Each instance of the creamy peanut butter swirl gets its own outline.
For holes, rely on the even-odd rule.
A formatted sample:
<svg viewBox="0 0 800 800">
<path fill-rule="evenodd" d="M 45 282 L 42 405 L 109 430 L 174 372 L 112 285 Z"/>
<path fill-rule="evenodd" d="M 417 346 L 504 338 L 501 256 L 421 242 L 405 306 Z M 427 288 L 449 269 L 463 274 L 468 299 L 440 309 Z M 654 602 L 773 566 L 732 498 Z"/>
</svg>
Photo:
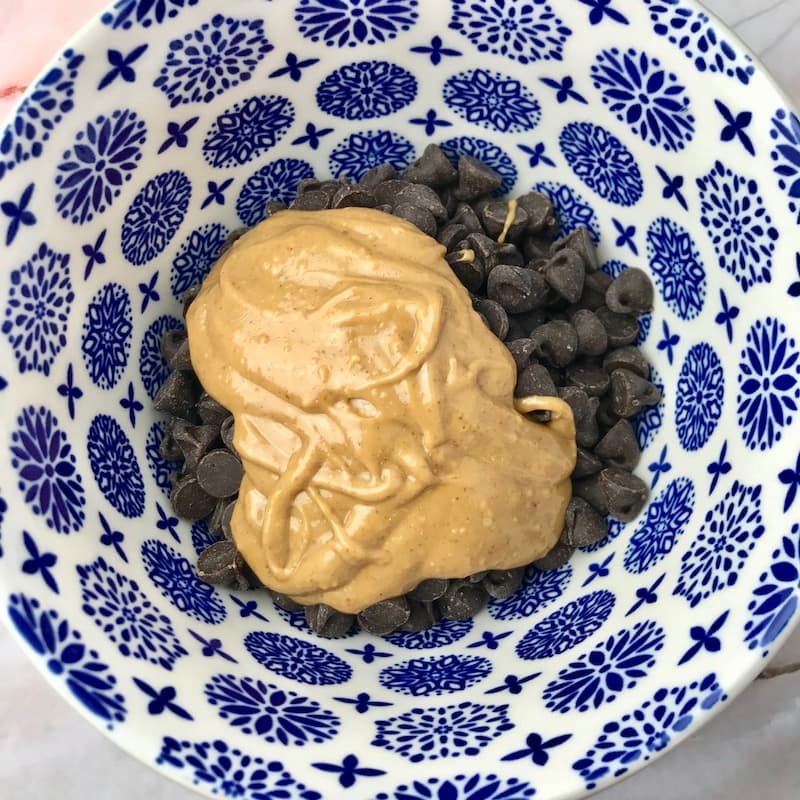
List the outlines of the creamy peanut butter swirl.
<svg viewBox="0 0 800 800">
<path fill-rule="evenodd" d="M 558 539 L 570 493 L 576 451 L 572 411 L 559 398 L 527 398 L 514 402 L 515 366 L 505 347 L 486 329 L 443 257 L 444 248 L 409 223 L 369 208 L 277 213 L 241 238 L 215 265 L 186 316 L 193 364 L 205 389 L 235 415 L 235 444 L 246 470 L 231 524 L 236 544 L 263 583 L 306 604 L 325 602 L 342 611 L 356 612 L 384 598 L 402 594 L 429 577 L 461 577 L 481 570 L 521 566 L 545 554 Z M 538 408 L 552 411 L 554 421 L 544 426 L 522 415 Z"/>
</svg>

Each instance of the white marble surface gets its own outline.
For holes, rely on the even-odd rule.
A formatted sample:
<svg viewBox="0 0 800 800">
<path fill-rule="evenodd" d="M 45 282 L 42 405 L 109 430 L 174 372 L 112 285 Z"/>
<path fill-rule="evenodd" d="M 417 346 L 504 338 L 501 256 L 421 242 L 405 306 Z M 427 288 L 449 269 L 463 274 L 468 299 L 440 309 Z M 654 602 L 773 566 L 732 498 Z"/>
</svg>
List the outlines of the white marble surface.
<svg viewBox="0 0 800 800">
<path fill-rule="evenodd" d="M 107 800 L 191 800 L 198 795 L 170 783 L 149 768 L 125 755 L 85 722 L 54 693 L 31 667 L 25 655 L 12 643 L 7 632 L 0 627 L 0 796 L 5 800 Z M 603 800 L 740 800 L 795 800 L 800 797 L 800 673 L 756 682 L 712 722 L 682 746 L 631 779 L 600 794 Z M 795 65 L 800 42 L 800 0 L 707 0 L 707 5 L 740 33 L 792 96 L 800 105 L 800 70 Z M 800 630 L 773 662 L 777 664 L 800 660 Z M 11 1 L 0 0 L 0 22 L 9 20 Z"/>
</svg>

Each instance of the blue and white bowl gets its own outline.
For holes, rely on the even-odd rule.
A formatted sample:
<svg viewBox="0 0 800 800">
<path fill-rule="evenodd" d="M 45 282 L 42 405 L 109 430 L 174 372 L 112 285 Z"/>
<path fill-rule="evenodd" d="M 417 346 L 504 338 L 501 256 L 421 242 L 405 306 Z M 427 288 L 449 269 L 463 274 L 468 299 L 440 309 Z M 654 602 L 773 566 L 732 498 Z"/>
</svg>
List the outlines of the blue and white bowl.
<svg viewBox="0 0 800 800">
<path fill-rule="evenodd" d="M 0 600 L 3 616 L 46 678 L 110 739 L 168 776 L 212 795 L 260 800 L 347 797 L 387 800 L 515 800 L 577 797 L 639 768 L 696 729 L 752 680 L 795 623 L 800 587 L 800 328 L 800 119 L 756 62 L 726 30 L 690 0 L 455 0 L 435 3 L 418 0 L 119 0 L 51 62 L 0 138 L 0 232 L 5 244 L 0 286 Z M 565 231 L 586 224 L 596 236 L 607 271 L 638 264 L 652 273 L 659 298 L 642 338 L 665 398 L 638 426 L 652 500 L 640 518 L 554 572 L 531 572 L 523 591 L 468 622 L 444 624 L 424 634 L 322 641 L 263 595 L 220 592 L 194 578 L 191 561 L 209 540 L 207 529 L 176 520 L 167 501 L 168 467 L 157 452 L 163 428 L 149 403 L 167 371 L 157 349 L 162 332 L 180 325 L 178 296 L 202 277 L 231 228 L 256 222 L 267 200 L 290 198 L 301 178 L 344 174 L 353 178 L 385 159 L 403 167 L 432 140 L 493 164 L 512 193 L 539 187 L 557 202 Z"/>
</svg>

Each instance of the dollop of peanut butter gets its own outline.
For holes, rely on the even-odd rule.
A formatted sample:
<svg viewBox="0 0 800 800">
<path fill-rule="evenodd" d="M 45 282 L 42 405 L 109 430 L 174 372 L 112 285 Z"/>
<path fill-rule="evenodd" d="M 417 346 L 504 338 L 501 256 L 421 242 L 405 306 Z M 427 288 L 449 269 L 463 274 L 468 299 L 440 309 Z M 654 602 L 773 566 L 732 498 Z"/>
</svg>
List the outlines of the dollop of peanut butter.
<svg viewBox="0 0 800 800">
<path fill-rule="evenodd" d="M 406 593 L 424 579 L 462 577 L 482 570 L 518 567 L 539 558 L 553 547 L 562 529 L 576 454 L 574 425 L 570 408 L 556 397 L 513 398 L 516 370 L 510 354 L 485 326 L 444 259 L 444 248 L 407 222 L 375 210 L 352 208 L 326 211 L 285 211 L 274 215 L 240 238 L 213 268 L 186 315 L 192 362 L 206 391 L 235 414 L 235 446 L 244 464 L 244 476 L 232 520 L 234 541 L 262 583 L 305 604 L 324 603 L 353 614 L 382 599 Z M 523 416 L 534 409 L 550 410 L 553 421 L 542 425 Z"/>
</svg>

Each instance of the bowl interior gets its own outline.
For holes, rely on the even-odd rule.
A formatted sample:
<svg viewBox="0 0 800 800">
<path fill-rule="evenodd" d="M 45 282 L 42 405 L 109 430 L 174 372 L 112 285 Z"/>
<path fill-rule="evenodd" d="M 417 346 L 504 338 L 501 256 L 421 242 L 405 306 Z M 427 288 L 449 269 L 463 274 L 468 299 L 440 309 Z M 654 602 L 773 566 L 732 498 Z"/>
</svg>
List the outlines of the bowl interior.
<svg viewBox="0 0 800 800">
<path fill-rule="evenodd" d="M 752 678 L 791 627 L 800 593 L 797 509 L 800 351 L 795 321 L 800 290 L 799 215 L 800 122 L 768 77 L 727 32 L 688 1 L 631 2 L 286 0 L 222 2 L 119 0 L 51 62 L 0 139 L 0 229 L 6 244 L 0 282 L 0 597 L 6 619 L 52 684 L 116 742 L 166 774 L 211 794 L 252 798 L 319 798 L 349 793 L 392 800 L 572 798 L 638 768 L 695 728 Z M 406 166 L 432 140 L 451 155 L 472 154 L 495 167 L 510 194 L 538 188 L 554 198 L 564 232 L 585 224 L 597 239 L 605 271 L 640 265 L 651 273 L 659 295 L 640 337 L 665 399 L 637 425 L 652 499 L 641 517 L 553 572 L 530 571 L 523 591 L 468 622 L 443 624 L 424 634 L 321 640 L 263 595 L 220 592 L 193 577 L 192 559 L 209 541 L 208 529 L 176 520 L 167 497 L 170 470 L 157 451 L 164 427 L 149 403 L 168 371 L 157 350 L 162 333 L 180 324 L 179 296 L 203 276 L 230 230 L 259 221 L 268 199 L 289 200 L 301 178 L 360 174 L 381 161 Z"/>
</svg>

